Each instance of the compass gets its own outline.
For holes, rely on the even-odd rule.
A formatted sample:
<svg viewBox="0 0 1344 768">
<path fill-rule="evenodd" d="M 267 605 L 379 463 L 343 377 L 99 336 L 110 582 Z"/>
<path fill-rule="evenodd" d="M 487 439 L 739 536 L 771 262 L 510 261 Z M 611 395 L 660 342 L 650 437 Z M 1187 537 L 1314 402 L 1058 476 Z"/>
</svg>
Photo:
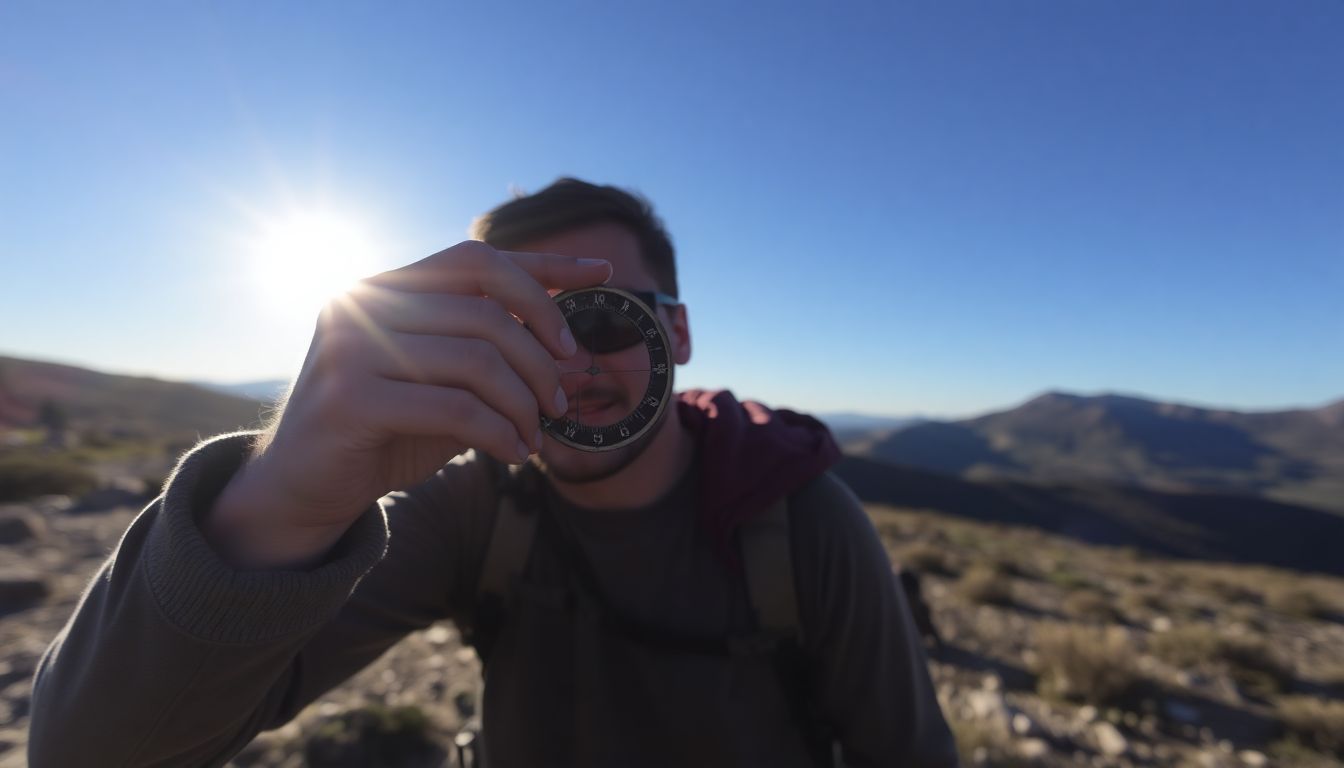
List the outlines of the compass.
<svg viewBox="0 0 1344 768">
<path fill-rule="evenodd" d="M 671 396 L 672 380 L 668 338 L 654 310 L 658 295 L 601 287 L 564 292 L 554 297 L 579 346 L 576 355 L 562 363 L 561 382 L 567 393 L 573 392 L 569 413 L 560 419 L 541 418 L 541 427 L 559 442 L 580 450 L 596 452 L 614 450 L 640 439 L 659 419 Z"/>
</svg>

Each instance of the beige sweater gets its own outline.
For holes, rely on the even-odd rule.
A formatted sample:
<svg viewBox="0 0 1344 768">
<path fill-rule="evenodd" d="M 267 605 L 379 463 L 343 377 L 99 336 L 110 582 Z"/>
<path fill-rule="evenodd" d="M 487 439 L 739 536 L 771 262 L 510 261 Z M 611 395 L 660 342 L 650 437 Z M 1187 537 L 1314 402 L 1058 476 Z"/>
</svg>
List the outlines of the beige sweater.
<svg viewBox="0 0 1344 768">
<path fill-rule="evenodd" d="M 492 482 L 470 457 L 454 461 L 421 486 L 387 496 L 358 520 L 325 563 L 307 572 L 237 572 L 226 566 L 205 542 L 195 522 L 240 465 L 249 435 L 239 433 L 204 443 L 184 458 L 164 493 L 135 520 L 39 666 L 32 703 L 30 761 L 35 766 L 222 766 L 260 731 L 284 724 L 308 703 L 370 662 L 407 633 L 470 611 L 496 504 Z M 762 658 L 682 656 L 640 646 L 547 598 L 571 583 L 555 548 L 539 537 L 528 566 L 526 595 L 501 633 L 489 668 L 483 711 L 490 767 L 553 765 L 811 765 L 775 670 Z M 849 765 L 955 766 L 954 745 L 932 690 L 920 641 L 875 531 L 848 489 L 827 474 L 790 498 L 796 580 L 816 703 L 837 730 Z M 643 622 L 696 634 L 750 631 L 754 619 L 741 578 L 722 566 L 694 522 L 695 471 L 665 498 L 645 509 L 614 512 L 576 508 L 549 492 L 546 501 L 587 558 L 607 595 L 622 611 Z"/>
</svg>

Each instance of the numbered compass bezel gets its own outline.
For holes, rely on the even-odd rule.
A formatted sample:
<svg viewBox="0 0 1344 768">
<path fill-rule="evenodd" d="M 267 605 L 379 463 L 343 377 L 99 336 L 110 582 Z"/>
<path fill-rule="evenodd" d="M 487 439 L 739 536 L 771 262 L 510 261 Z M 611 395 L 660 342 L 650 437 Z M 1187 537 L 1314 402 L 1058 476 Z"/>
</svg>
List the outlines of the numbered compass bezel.
<svg viewBox="0 0 1344 768">
<path fill-rule="evenodd" d="M 661 417 L 670 400 L 672 388 L 672 365 L 668 336 L 654 309 L 631 293 L 617 288 L 597 287 L 566 291 L 553 297 L 567 321 L 573 316 L 584 311 L 605 311 L 634 324 L 643 333 L 642 345 L 648 356 L 648 384 L 637 406 L 628 414 L 611 425 L 585 425 L 567 417 L 556 420 L 541 416 L 541 425 L 544 431 L 563 445 L 587 452 L 605 452 L 625 447 L 642 438 Z M 593 356 L 589 370 L 566 373 L 561 376 L 587 373 L 591 376 L 601 375 L 595 360 L 601 355 L 592 353 L 576 335 L 580 355 L 586 353 Z"/>
</svg>

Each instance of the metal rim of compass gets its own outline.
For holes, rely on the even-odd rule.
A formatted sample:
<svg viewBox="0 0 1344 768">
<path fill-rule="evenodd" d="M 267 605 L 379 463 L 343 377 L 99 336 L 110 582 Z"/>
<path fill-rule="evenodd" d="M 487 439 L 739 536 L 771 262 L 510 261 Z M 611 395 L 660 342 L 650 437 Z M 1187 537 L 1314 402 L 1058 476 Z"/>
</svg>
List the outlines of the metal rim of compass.
<svg viewBox="0 0 1344 768">
<path fill-rule="evenodd" d="M 567 417 L 556 419 L 541 417 L 542 430 L 564 445 L 586 452 L 605 452 L 625 447 L 643 438 L 662 416 L 672 395 L 672 367 L 668 336 L 654 309 L 629 291 L 604 286 L 566 291 L 553 297 L 567 321 L 574 315 L 586 311 L 609 311 L 626 322 L 632 322 L 642 333 L 642 344 L 648 356 L 648 369 L 626 369 L 606 373 L 648 372 L 649 380 L 639 404 L 628 414 L 610 425 L 586 425 Z M 572 371 L 562 375 L 585 373 L 593 377 L 603 373 L 593 361 L 587 371 Z M 583 339 L 576 333 L 579 349 L 595 357 L 599 354 L 584 346 Z M 624 307 L 624 302 L 629 302 L 629 309 L 616 309 L 618 303 Z M 631 428 L 628 423 L 632 420 L 638 421 L 638 428 Z M 607 304 L 608 297 L 615 297 L 621 301 Z M 661 363 L 663 373 L 658 372 Z"/>
</svg>

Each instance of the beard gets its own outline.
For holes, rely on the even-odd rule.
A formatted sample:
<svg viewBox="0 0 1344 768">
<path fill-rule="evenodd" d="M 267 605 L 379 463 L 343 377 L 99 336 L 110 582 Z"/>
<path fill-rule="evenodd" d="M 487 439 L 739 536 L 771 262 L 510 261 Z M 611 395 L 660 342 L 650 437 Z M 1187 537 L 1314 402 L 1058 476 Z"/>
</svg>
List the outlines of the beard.
<svg viewBox="0 0 1344 768">
<path fill-rule="evenodd" d="M 566 483 L 577 485 L 600 482 L 618 474 L 643 454 L 652 443 L 653 439 L 662 428 L 669 412 L 674 410 L 671 403 L 638 439 L 618 449 L 600 452 L 587 452 L 564 445 L 549 435 L 545 436 L 544 449 L 533 457 L 533 461 L 546 474 Z M 582 409 L 584 402 L 605 403 L 617 402 L 627 407 L 625 394 L 618 389 L 596 386 L 583 389 L 575 399 L 576 408 Z"/>
</svg>

